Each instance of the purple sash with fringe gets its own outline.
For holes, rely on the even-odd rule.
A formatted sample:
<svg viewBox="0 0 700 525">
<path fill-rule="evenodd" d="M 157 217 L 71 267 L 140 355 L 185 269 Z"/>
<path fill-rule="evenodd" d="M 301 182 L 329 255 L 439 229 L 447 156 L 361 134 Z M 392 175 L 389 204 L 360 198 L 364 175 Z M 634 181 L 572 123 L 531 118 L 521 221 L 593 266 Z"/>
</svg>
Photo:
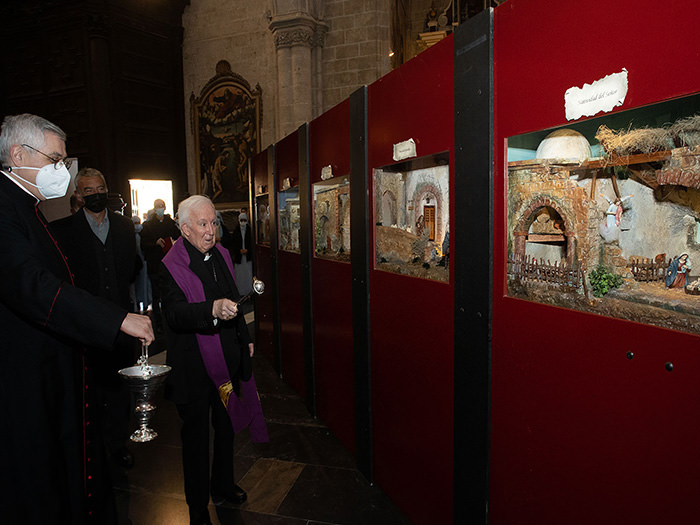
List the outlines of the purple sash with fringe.
<svg viewBox="0 0 700 525">
<path fill-rule="evenodd" d="M 226 364 L 219 334 L 203 334 L 197 333 L 196 338 L 207 373 L 216 386 L 229 415 L 235 434 L 249 426 L 251 441 L 259 443 L 268 442 L 269 438 L 252 371 L 249 381 L 240 380 L 240 398 L 233 392 L 228 368 Z M 197 303 L 206 301 L 203 286 L 200 279 L 189 267 L 190 259 L 183 241 L 179 238 L 164 257 L 163 262 L 177 284 L 183 291 L 189 303 Z M 223 257 L 232 276 L 234 275 L 232 260 L 228 251 L 217 244 L 216 247 Z M 241 351 L 247 351 L 246 347 Z"/>
</svg>

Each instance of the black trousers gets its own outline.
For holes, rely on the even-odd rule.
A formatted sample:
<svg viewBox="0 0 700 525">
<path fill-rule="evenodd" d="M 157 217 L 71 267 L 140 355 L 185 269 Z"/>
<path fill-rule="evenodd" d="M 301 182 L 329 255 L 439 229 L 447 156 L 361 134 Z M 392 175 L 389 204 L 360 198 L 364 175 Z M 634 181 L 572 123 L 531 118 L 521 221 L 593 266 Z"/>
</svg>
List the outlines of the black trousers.
<svg viewBox="0 0 700 525">
<path fill-rule="evenodd" d="M 234 482 L 233 462 L 234 454 L 233 448 L 234 434 L 230 419 L 213 383 L 208 396 L 183 404 L 178 404 L 177 409 L 182 421 L 181 433 L 186 502 L 189 507 L 191 516 L 197 516 L 208 507 L 210 488 L 212 493 L 225 496 L 233 492 Z M 214 432 L 213 457 L 210 477 L 210 460 L 209 447 L 210 417 Z"/>
<path fill-rule="evenodd" d="M 159 327 L 163 327 L 163 320 L 161 310 L 161 295 L 159 273 L 149 273 L 148 276 L 151 283 L 152 307 L 152 322 Z"/>
</svg>

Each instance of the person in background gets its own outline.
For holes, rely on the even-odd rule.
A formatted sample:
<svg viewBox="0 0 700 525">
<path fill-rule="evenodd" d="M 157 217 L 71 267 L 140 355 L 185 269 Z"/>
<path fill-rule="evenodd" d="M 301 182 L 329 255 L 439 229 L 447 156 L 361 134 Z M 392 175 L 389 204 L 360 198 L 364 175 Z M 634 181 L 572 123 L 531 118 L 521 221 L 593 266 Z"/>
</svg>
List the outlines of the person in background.
<svg viewBox="0 0 700 525">
<path fill-rule="evenodd" d="M 238 215 L 239 227 L 231 231 L 232 241 L 231 254 L 234 260 L 234 266 L 237 285 L 241 294 L 244 295 L 252 292 L 252 282 L 253 272 L 252 268 L 253 252 L 251 238 L 251 233 L 247 214 L 243 211 Z"/>
<path fill-rule="evenodd" d="M 152 302 L 151 291 L 151 287 L 147 272 L 147 264 L 144 258 L 141 246 L 141 233 L 143 226 L 139 217 L 134 214 L 132 221 L 134 225 L 137 255 L 141 261 L 142 265 L 141 269 L 138 274 L 134 283 L 132 284 L 130 293 L 134 307 L 134 311 L 144 313 Z"/>
<path fill-rule="evenodd" d="M 160 309 L 161 295 L 158 280 L 161 259 L 172 245 L 173 241 L 181 235 L 175 222 L 169 214 L 165 214 L 166 205 L 162 199 L 155 199 L 153 216 L 144 222 L 141 234 L 141 247 L 146 263 L 147 271 L 151 285 L 153 316 L 152 318 L 157 330 L 162 327 L 161 311 Z"/>
<path fill-rule="evenodd" d="M 76 285 L 129 311 L 133 311 L 129 290 L 142 266 L 136 251 L 135 233 L 132 221 L 115 211 L 108 209 L 108 188 L 104 175 L 99 170 L 87 167 L 80 170 L 75 178 L 76 194 L 84 203 L 83 208 L 74 214 L 51 224 L 68 259 L 68 263 L 73 271 Z M 100 424 L 101 433 L 98 437 L 103 441 L 108 458 L 113 458 L 121 467 L 130 468 L 133 464 L 133 457 L 127 446 L 129 433 L 128 428 L 130 417 L 130 394 L 125 383 L 118 375 L 118 370 L 134 365 L 135 339 L 120 333 L 110 353 L 91 352 L 87 354 L 87 372 L 89 380 L 93 386 L 89 393 Z"/>
<path fill-rule="evenodd" d="M 239 313 L 237 301 L 240 297 L 233 274 L 233 264 L 229 252 L 216 243 L 217 216 L 214 206 L 207 197 L 196 195 L 181 202 L 178 208 L 178 218 L 182 236 L 164 258 L 161 269 L 163 309 L 168 347 L 167 364 L 173 368 L 166 381 L 165 397 L 175 403 L 182 422 L 181 436 L 186 499 L 189 509 L 191 524 L 211 524 L 207 508 L 210 494 L 215 505 L 236 505 L 245 502 L 248 496 L 234 481 L 233 448 L 234 434 L 248 426 L 253 442 L 269 441 L 253 377 L 251 359 L 255 350 L 244 319 Z M 210 463 L 210 418 L 214 429 L 213 456 Z"/>
<path fill-rule="evenodd" d="M 3 410 L 0 427 L 3 445 L 0 450 L 0 523 L 82 524 L 87 522 L 108 523 L 116 517 L 97 515 L 93 491 L 99 483 L 93 472 L 93 447 L 83 436 L 89 423 L 83 397 L 89 387 L 82 374 L 85 345 L 105 351 L 111 348 L 120 330 L 149 344 L 154 338 L 150 320 L 74 286 L 70 268 L 39 206 L 40 201 L 64 196 L 71 178 L 66 165 L 66 135 L 58 126 L 37 115 L 23 114 L 5 117 L 0 133 L 0 245 L 0 331 L 3 335 L 2 362 L 0 369 L 0 404 Z"/>
<path fill-rule="evenodd" d="M 228 249 L 230 249 L 231 243 L 231 234 L 226 225 L 224 221 L 222 213 L 217 209 L 216 213 L 218 224 L 216 236 L 216 241 L 221 244 Z"/>
</svg>

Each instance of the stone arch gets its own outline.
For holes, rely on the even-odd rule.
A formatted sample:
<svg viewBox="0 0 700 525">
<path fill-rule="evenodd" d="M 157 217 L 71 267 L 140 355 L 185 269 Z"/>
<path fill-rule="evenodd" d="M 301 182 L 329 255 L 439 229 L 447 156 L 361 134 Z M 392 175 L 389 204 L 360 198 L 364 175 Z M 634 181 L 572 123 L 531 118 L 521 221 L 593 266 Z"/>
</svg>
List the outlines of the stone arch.
<svg viewBox="0 0 700 525">
<path fill-rule="evenodd" d="M 519 255 L 525 255 L 525 250 L 527 239 L 528 231 L 536 216 L 536 212 L 542 208 L 549 207 L 558 213 L 564 223 L 564 233 L 566 244 L 565 248 L 566 254 L 566 260 L 568 264 L 572 265 L 574 261 L 575 245 L 575 229 L 571 214 L 566 212 L 561 205 L 551 198 L 545 195 L 540 195 L 531 201 L 529 205 L 522 211 L 513 232 L 513 253 Z"/>
<path fill-rule="evenodd" d="M 414 217 L 413 224 L 417 221 L 422 212 L 420 205 L 426 195 L 430 194 L 434 196 L 436 200 L 436 228 L 435 239 L 441 239 L 444 231 L 444 227 L 442 219 L 443 205 L 443 197 L 442 193 L 438 187 L 431 183 L 426 183 L 415 189 L 412 201 L 414 212 Z"/>
</svg>

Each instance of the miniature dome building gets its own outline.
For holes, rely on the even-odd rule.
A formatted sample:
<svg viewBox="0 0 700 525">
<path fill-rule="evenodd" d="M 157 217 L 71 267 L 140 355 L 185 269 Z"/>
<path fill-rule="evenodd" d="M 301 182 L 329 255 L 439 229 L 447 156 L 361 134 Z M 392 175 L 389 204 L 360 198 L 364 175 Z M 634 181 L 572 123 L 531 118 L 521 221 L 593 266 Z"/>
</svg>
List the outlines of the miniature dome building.
<svg viewBox="0 0 700 525">
<path fill-rule="evenodd" d="M 551 159 L 566 160 L 574 162 L 580 162 L 591 158 L 591 149 L 588 140 L 580 133 L 571 129 L 559 129 L 546 136 L 539 145 L 536 152 L 536 159 Z"/>
</svg>

